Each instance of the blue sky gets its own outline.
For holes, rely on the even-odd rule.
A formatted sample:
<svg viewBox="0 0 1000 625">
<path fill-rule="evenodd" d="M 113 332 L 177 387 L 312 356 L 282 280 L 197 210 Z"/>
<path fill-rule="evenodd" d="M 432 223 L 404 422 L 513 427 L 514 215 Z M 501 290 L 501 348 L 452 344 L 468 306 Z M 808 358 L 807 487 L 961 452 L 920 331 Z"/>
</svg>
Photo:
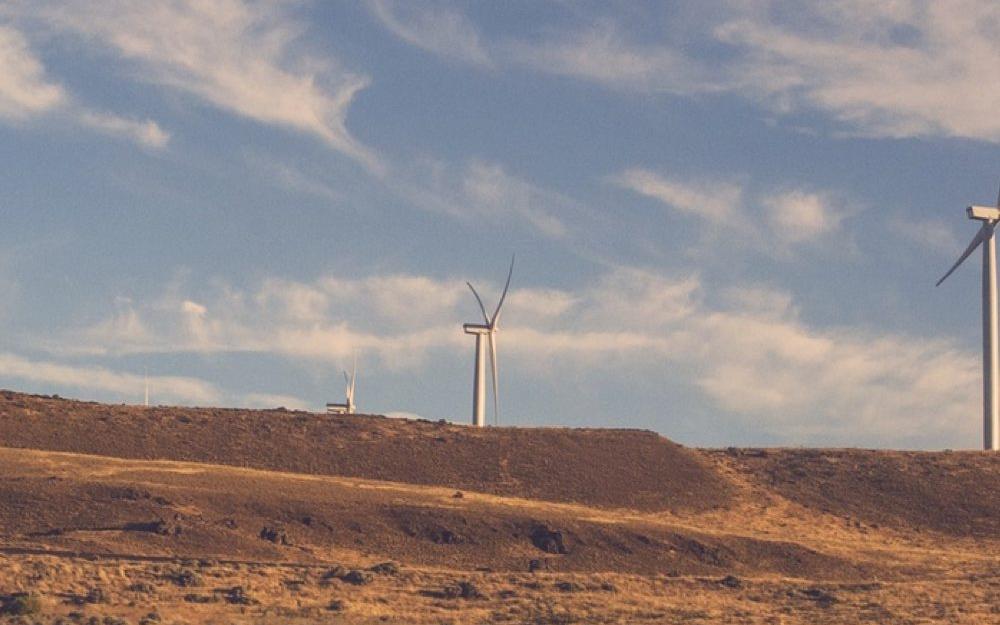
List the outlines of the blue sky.
<svg viewBox="0 0 1000 625">
<path fill-rule="evenodd" d="M 112 402 L 141 403 L 146 369 L 154 403 L 310 408 L 343 398 L 340 372 L 359 354 L 361 410 L 466 421 L 470 412 L 473 341 L 460 326 L 478 319 L 466 279 L 495 302 L 511 252 L 518 254 L 513 287 L 498 336 L 503 424 L 648 427 L 683 443 L 703 445 L 822 445 L 923 448 L 980 446 L 979 263 L 970 263 L 937 290 L 932 286 L 976 231 L 963 214 L 967 203 L 993 204 L 1000 172 L 999 7 L 989 0 L 936 2 L 451 3 L 274 1 L 266 2 L 7 0 L 0 13 L 0 386 Z"/>
</svg>

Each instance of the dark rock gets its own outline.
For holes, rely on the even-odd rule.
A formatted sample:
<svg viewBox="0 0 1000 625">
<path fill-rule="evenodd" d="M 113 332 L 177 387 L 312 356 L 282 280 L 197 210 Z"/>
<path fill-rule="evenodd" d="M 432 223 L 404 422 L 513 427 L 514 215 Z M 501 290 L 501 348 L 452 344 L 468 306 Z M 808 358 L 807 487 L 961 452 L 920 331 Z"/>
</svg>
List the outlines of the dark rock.
<svg viewBox="0 0 1000 625">
<path fill-rule="evenodd" d="M 292 544 L 287 534 L 283 528 L 279 527 L 266 526 L 261 529 L 259 536 L 263 539 L 273 543 L 288 546 Z"/>
<path fill-rule="evenodd" d="M 370 571 L 376 574 L 393 576 L 398 574 L 400 569 L 399 565 L 397 563 L 390 561 L 379 563 L 369 568 Z"/>
<path fill-rule="evenodd" d="M 541 524 L 534 527 L 531 534 L 531 541 L 537 548 L 547 553 L 558 554 L 567 554 L 568 552 L 565 546 L 562 531 L 552 530 L 546 526 Z"/>
<path fill-rule="evenodd" d="M 742 584 L 741 580 L 737 577 L 732 575 L 728 575 L 719 580 L 719 584 L 728 588 L 734 588 L 732 589 L 740 588 Z"/>
<path fill-rule="evenodd" d="M 529 561 L 528 568 L 529 572 L 533 572 L 541 570 L 548 570 L 548 561 L 545 559 L 533 559 Z"/>
<path fill-rule="evenodd" d="M 371 582 L 374 578 L 371 572 L 354 569 L 349 571 L 339 578 L 343 581 L 355 585 L 365 585 Z"/>
</svg>

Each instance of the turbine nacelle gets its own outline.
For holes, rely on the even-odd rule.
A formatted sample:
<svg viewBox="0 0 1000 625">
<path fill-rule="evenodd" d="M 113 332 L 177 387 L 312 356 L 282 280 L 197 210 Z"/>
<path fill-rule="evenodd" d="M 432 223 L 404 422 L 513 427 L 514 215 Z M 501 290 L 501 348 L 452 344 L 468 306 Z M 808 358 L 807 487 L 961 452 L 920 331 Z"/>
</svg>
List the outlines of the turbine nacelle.
<svg viewBox="0 0 1000 625">
<path fill-rule="evenodd" d="M 995 222 L 1000 221 L 1000 207 L 989 207 L 972 205 L 972 206 L 967 207 L 967 214 L 970 219 L 988 222 Z"/>
<path fill-rule="evenodd" d="M 464 324 L 463 329 L 466 334 L 478 335 L 481 334 L 488 334 L 494 330 L 491 326 L 479 324 Z"/>
</svg>

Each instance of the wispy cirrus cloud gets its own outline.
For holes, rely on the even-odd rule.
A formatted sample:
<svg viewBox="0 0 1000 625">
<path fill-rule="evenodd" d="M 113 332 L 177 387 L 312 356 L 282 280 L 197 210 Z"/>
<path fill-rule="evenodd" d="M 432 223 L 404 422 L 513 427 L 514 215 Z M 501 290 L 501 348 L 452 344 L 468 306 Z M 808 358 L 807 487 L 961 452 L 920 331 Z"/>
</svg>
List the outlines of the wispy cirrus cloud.
<svg viewBox="0 0 1000 625">
<path fill-rule="evenodd" d="M 677 95 L 736 94 L 784 114 L 806 111 L 820 111 L 839 123 L 843 132 L 874 137 L 948 136 L 1000 142 L 1000 120 L 994 113 L 1000 102 L 1000 83 L 994 79 L 1000 60 L 1000 44 L 994 34 L 1000 29 L 1000 10 L 992 0 L 950 0 L 932 3 L 916 0 L 882 3 L 871 0 L 839 0 L 811 3 L 771 0 L 757 3 L 731 3 L 725 11 L 708 11 L 681 29 L 671 27 L 678 17 L 668 7 L 635 9 L 646 14 L 639 29 L 605 8 L 568 11 L 541 29 L 543 36 L 487 39 L 478 27 L 451 7 L 446 11 L 475 45 L 498 64 L 577 78 L 613 89 L 647 94 L 668 93 Z M 403 32 L 391 24 L 400 20 L 392 5 L 383 5 L 379 18 L 403 40 L 457 61 L 467 56 L 450 47 L 431 44 L 444 35 L 431 27 Z M 434 8 L 417 10 L 421 23 L 433 25 Z M 651 36 L 649 24 L 664 24 Z"/>
<path fill-rule="evenodd" d="M 153 3 L 113 0 L 96 4 L 77 0 L 44 0 L 18 12 L 17 17 L 57 36 L 72 36 L 97 50 L 108 52 L 125 62 L 129 75 L 136 80 L 186 94 L 209 106 L 265 124 L 280 126 L 317 137 L 335 150 L 378 172 L 382 165 L 372 150 L 356 139 L 346 127 L 347 111 L 356 94 L 370 83 L 367 76 L 347 70 L 330 56 L 310 55 L 300 39 L 305 26 L 293 17 L 288 3 L 250 2 L 231 0 L 207 3 L 190 0 Z"/>
<path fill-rule="evenodd" d="M 76 101 L 61 84 L 49 76 L 42 62 L 21 32 L 8 25 L 0 24 L 0 67 L 3 71 L 0 75 L 0 120 L 5 119 L 12 122 L 24 122 L 43 116 L 56 117 L 107 135 L 123 138 L 153 149 L 165 148 L 171 136 L 154 121 L 129 119 L 106 111 L 96 111 Z"/>
<path fill-rule="evenodd" d="M 752 193 L 736 178 L 710 180 L 703 178 L 693 179 L 633 166 L 609 178 L 612 184 L 654 200 L 670 210 L 698 220 L 708 225 L 713 233 L 738 231 L 742 234 L 737 240 L 749 242 L 760 251 L 786 257 L 796 248 L 815 243 L 827 235 L 838 232 L 844 219 L 857 212 L 857 208 L 829 193 L 798 189 L 781 189 Z"/>
<path fill-rule="evenodd" d="M 445 4 L 400 2 L 393 0 L 369 0 L 368 6 L 381 23 L 399 38 L 410 44 L 433 53 L 480 66 L 490 66 L 492 61 L 475 26 L 458 10 Z"/>
<path fill-rule="evenodd" d="M 396 179 L 390 183 L 396 192 L 415 205 L 426 210 L 443 213 L 459 219 L 472 219 L 487 223 L 515 222 L 544 237 L 556 239 L 566 236 L 570 230 L 562 215 L 578 216 L 582 209 L 576 201 L 557 192 L 544 188 L 511 173 L 502 164 L 473 159 L 459 166 L 435 160 L 424 159 L 397 171 Z"/>
<path fill-rule="evenodd" d="M 62 105 L 68 99 L 64 88 L 49 78 L 41 61 L 31 49 L 25 37 L 18 31 L 8 26 L 0 24 L 0 68 L 4 68 L 0 75 L 0 117 L 12 120 L 20 120 L 49 111 Z"/>
</svg>

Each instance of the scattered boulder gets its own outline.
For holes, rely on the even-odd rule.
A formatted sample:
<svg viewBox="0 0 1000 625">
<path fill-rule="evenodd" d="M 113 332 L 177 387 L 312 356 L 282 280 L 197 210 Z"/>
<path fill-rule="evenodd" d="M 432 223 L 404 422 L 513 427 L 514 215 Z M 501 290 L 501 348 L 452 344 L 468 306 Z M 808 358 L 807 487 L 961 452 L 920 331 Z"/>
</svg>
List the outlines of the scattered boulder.
<svg viewBox="0 0 1000 625">
<path fill-rule="evenodd" d="M 257 603 L 242 586 L 235 586 L 224 593 L 224 597 L 227 603 L 238 605 L 249 605 Z"/>
<path fill-rule="evenodd" d="M 288 546 L 292 544 L 284 528 L 277 526 L 264 526 L 259 533 L 260 538 L 271 542 L 277 544 Z"/>
<path fill-rule="evenodd" d="M 579 592 L 585 589 L 583 586 L 575 582 L 566 580 L 562 580 L 555 583 L 555 587 L 562 592 Z"/>
<path fill-rule="evenodd" d="M 446 598 L 459 598 L 468 600 L 479 599 L 485 599 L 485 596 L 472 581 L 462 580 L 453 585 L 449 585 L 444 588 L 442 595 Z"/>
<path fill-rule="evenodd" d="M 0 614 L 19 616 L 25 616 L 34 615 L 40 613 L 42 609 L 42 602 L 38 595 L 31 593 L 17 593 L 9 596 L 2 597 L 2 605 L 0 605 Z"/>
<path fill-rule="evenodd" d="M 189 569 L 181 569 L 168 577 L 178 586 L 183 587 L 188 587 L 201 586 L 203 582 L 200 576 L 196 573 Z"/>
<path fill-rule="evenodd" d="M 533 559 L 529 561 L 528 568 L 529 572 L 534 572 L 548 569 L 548 561 L 545 559 Z"/>
<path fill-rule="evenodd" d="M 737 577 L 732 575 L 728 575 L 717 582 L 721 585 L 728 588 L 736 589 L 740 588 L 742 584 L 741 580 Z"/>
<path fill-rule="evenodd" d="M 343 581 L 355 585 L 365 585 L 373 581 L 374 577 L 371 572 L 354 569 L 349 571 L 339 578 Z"/>
<path fill-rule="evenodd" d="M 375 574 L 393 576 L 398 574 L 400 569 L 399 565 L 392 561 L 381 562 L 370 567 L 368 570 Z"/>
<path fill-rule="evenodd" d="M 567 554 L 568 552 L 565 545 L 562 531 L 553 530 L 542 524 L 534 526 L 531 535 L 531 541 L 537 548 L 547 553 L 556 554 Z"/>
</svg>

